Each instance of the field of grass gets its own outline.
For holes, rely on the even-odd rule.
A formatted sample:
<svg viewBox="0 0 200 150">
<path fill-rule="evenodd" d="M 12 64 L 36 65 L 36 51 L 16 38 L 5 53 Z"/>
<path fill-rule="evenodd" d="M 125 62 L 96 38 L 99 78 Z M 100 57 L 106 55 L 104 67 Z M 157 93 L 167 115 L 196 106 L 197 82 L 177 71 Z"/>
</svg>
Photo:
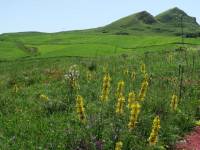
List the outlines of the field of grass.
<svg viewBox="0 0 200 150">
<path fill-rule="evenodd" d="M 27 56 L 27 54 L 23 51 L 20 49 L 16 47 L 15 43 L 7 42 L 1 42 L 0 40 L 0 60 L 11 60 Z"/>
<path fill-rule="evenodd" d="M 179 39 L 175 37 L 170 38 L 166 37 L 149 37 L 139 38 L 127 36 L 106 36 L 88 35 L 83 37 L 70 34 L 63 39 L 61 35 L 57 36 L 43 35 L 48 37 L 36 36 L 31 38 L 25 37 L 18 38 L 28 46 L 36 46 L 39 50 L 39 54 L 31 59 L 25 59 L 15 60 L 13 59 L 27 56 L 21 51 L 20 56 L 16 48 L 12 51 L 17 53 L 10 58 L 14 61 L 0 62 L 0 149 L 38 149 L 99 150 L 103 149 L 108 150 L 115 149 L 116 143 L 123 142 L 122 150 L 132 149 L 141 150 L 155 150 L 172 149 L 176 141 L 180 139 L 185 133 L 190 131 L 195 125 L 195 121 L 200 119 L 200 92 L 200 79 L 199 75 L 200 65 L 200 51 L 197 49 L 188 49 L 188 51 L 175 51 L 170 49 L 170 43 L 177 42 Z M 128 103 L 128 94 L 134 90 L 136 98 L 132 103 L 140 105 L 140 111 L 135 122 L 135 126 L 131 131 L 129 126 L 131 115 L 131 109 L 127 107 Z M 158 115 L 160 119 L 160 130 L 155 134 L 158 140 L 154 145 L 150 145 L 148 139 L 151 133 L 153 120 Z M 103 79 L 109 73 L 111 80 L 108 89 L 108 101 L 102 101 Z M 124 87 L 121 92 L 121 97 L 125 97 L 125 101 L 116 96 L 119 81 L 124 81 Z M 112 56 L 116 53 L 115 47 L 117 44 L 117 53 L 122 52 L 129 52 L 133 47 L 135 52 L 128 55 Z M 107 57 L 90 57 L 86 58 L 74 57 L 54 57 L 57 56 L 93 56 L 106 53 Z M 144 47 L 156 44 L 160 45 L 169 43 L 169 47 L 167 45 L 158 47 L 160 51 Z M 77 95 L 83 96 L 83 103 L 84 111 L 79 109 L 81 104 L 77 103 Z M 177 95 L 178 98 L 177 107 L 172 107 L 172 95 Z M 143 96 L 144 100 L 141 100 L 141 92 L 143 82 L 148 83 L 147 89 L 143 91 Z M 117 106 L 121 106 L 123 113 L 116 113 Z M 5 58 L 11 54 L 3 53 L 4 57 L 0 55 L 1 58 Z M 10 44 L 4 47 L 8 49 L 14 45 Z M 198 39 L 190 41 L 192 43 L 197 43 Z M 74 69 L 70 70 L 72 65 L 77 65 Z M 141 70 L 144 63 L 146 67 Z M 143 48 L 136 48 L 143 46 Z"/>
<path fill-rule="evenodd" d="M 37 58 L 44 58 L 62 56 L 81 56 L 85 57 L 104 56 L 110 56 L 118 54 L 129 53 L 152 51 L 161 51 L 166 49 L 171 50 L 179 46 L 180 41 L 181 41 L 180 37 L 172 36 L 151 35 L 147 36 L 121 35 L 97 34 L 95 32 L 91 32 L 90 34 L 82 32 L 68 32 L 66 33 L 55 33 L 51 34 L 39 33 L 28 33 L 8 34 L 0 36 L 0 60 L 11 60 L 18 59 L 26 57 Z M 197 39 L 193 38 L 194 39 L 185 39 L 186 47 L 187 45 L 191 46 L 196 47 L 200 44 L 198 37 Z M 33 48 L 37 50 L 35 53 L 30 53 L 29 49 Z M 26 48 L 24 51 L 24 46 Z"/>
</svg>

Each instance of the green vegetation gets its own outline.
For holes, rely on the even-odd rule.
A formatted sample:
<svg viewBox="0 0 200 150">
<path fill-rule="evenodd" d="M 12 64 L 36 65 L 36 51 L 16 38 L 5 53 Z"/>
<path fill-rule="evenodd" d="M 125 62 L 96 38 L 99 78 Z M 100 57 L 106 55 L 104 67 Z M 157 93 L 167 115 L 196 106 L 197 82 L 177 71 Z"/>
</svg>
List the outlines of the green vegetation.
<svg viewBox="0 0 200 150">
<path fill-rule="evenodd" d="M 93 56 L 105 56 L 126 53 L 131 53 L 140 52 L 142 53 L 146 51 L 158 51 L 166 49 L 172 50 L 173 49 L 180 46 L 181 37 L 171 36 L 148 36 L 142 35 L 144 36 L 124 35 L 108 35 L 98 34 L 76 33 L 67 33 L 45 34 L 36 34 L 28 35 L 25 33 L 21 35 L 19 34 L 13 35 L 5 35 L 0 38 L 5 40 L 1 41 L 0 54 L 0 60 L 12 60 L 18 58 L 30 57 L 33 58 L 43 58 L 61 56 L 84 56 L 88 57 Z M 188 37 L 185 41 L 189 47 L 198 47 L 198 44 L 200 44 L 200 39 L 189 39 Z M 35 48 L 37 51 L 34 53 L 28 50 Z"/>
<path fill-rule="evenodd" d="M 105 149 L 113 149 L 118 141 L 123 142 L 123 149 L 129 149 L 133 148 L 138 150 L 151 149 L 160 149 L 171 148 L 178 139 L 186 132 L 190 131 L 194 125 L 195 120 L 199 119 L 199 75 L 198 71 L 200 67 L 199 51 L 195 50 L 185 51 L 166 51 L 132 54 L 128 56 L 112 56 L 105 58 L 101 57 L 93 58 L 56 58 L 25 60 L 6 62 L 0 62 L 0 118 L 1 122 L 0 135 L 0 149 L 7 149 L 79 149 L 98 149 L 98 144 Z M 141 108 L 135 128 L 130 132 L 128 126 L 130 116 L 130 111 L 127 107 L 128 103 L 128 93 L 134 91 L 138 96 L 144 76 L 140 71 L 140 67 L 143 62 L 146 64 L 146 71 L 149 75 L 147 80 L 149 84 L 144 101 L 140 101 Z M 122 79 L 125 83 L 125 88 L 123 93 L 125 97 L 124 112 L 121 116 L 115 113 L 117 101 L 116 95 L 117 83 Z M 149 146 L 147 140 L 150 134 L 153 118 L 159 114 L 161 121 L 161 128 L 158 134 L 158 143 L 154 146 Z M 110 73 L 111 81 L 108 101 L 102 102 L 100 98 L 102 89 L 103 78 L 106 73 Z M 79 93 L 83 98 L 86 118 L 85 124 L 82 124 L 76 111 L 76 97 Z M 77 88 L 73 89 L 69 81 L 63 76 L 69 73 L 68 69 L 76 63 L 79 76 L 76 78 Z M 178 108 L 173 112 L 170 107 L 171 98 L 173 94 L 180 96 L 181 89 L 181 99 L 178 97 Z M 183 75 L 179 70 L 179 63 L 184 69 Z M 136 74 L 136 78 L 131 77 L 134 71 Z M 47 96 L 46 100 L 42 95 Z"/>
<path fill-rule="evenodd" d="M 200 41 L 198 37 L 199 26 L 194 19 L 179 9 L 175 8 L 154 17 L 146 11 L 129 16 L 104 27 L 89 30 L 52 33 L 31 32 L 4 34 L 0 35 L 0 149 L 38 149 L 97 150 L 111 150 L 116 148 L 126 150 L 132 149 L 141 150 L 156 150 L 173 149 L 176 142 L 187 132 L 191 131 L 196 121 L 200 119 L 200 82 L 199 78 L 200 62 Z M 189 33 L 194 30 L 196 38 L 185 38 L 183 44 L 179 35 L 181 31 L 175 20 L 177 15 L 185 15 L 184 30 Z"/>
</svg>

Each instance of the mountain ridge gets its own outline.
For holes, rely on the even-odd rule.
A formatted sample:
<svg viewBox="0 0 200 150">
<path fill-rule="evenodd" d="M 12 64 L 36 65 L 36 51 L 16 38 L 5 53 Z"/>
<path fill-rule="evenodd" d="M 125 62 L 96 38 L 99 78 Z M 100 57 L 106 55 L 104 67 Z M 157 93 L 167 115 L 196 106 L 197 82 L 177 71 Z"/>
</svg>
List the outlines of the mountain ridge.
<svg viewBox="0 0 200 150">
<path fill-rule="evenodd" d="M 119 19 L 105 26 L 101 27 L 82 30 L 63 31 L 59 32 L 50 33 L 33 31 L 28 32 L 24 32 L 6 33 L 0 34 L 0 36 L 4 36 L 8 35 L 12 36 L 18 34 L 16 35 L 41 34 L 46 34 L 67 33 L 74 32 L 94 33 L 113 34 L 126 35 L 130 34 L 130 35 L 134 34 L 138 35 L 139 34 L 147 34 L 151 33 L 158 34 L 167 34 L 180 35 L 181 25 L 181 17 L 182 19 L 184 31 L 185 34 L 192 34 L 192 35 L 197 33 L 200 37 L 200 26 L 195 17 L 190 16 L 185 12 L 177 7 L 173 8 L 169 9 L 155 16 L 148 12 L 144 10 Z"/>
<path fill-rule="evenodd" d="M 120 32 L 123 34 L 127 33 L 128 34 L 132 34 L 145 32 L 158 33 L 166 33 L 173 34 L 177 35 L 180 34 L 180 30 L 181 26 L 183 26 L 185 33 L 190 34 L 188 33 L 193 33 L 200 32 L 200 26 L 196 20 L 196 18 L 190 16 L 185 12 L 177 7 L 174 7 L 155 16 L 154 16 L 150 13 L 146 11 L 142 11 L 122 18 L 116 21 L 112 22 L 112 23 L 101 28 L 104 33 L 112 33 L 116 34 Z"/>
</svg>

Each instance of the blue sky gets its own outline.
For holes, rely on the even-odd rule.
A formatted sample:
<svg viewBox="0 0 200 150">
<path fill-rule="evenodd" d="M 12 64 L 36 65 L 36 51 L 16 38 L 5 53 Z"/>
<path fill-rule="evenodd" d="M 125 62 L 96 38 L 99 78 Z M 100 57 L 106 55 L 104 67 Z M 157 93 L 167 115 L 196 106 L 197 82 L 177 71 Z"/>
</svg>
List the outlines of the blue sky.
<svg viewBox="0 0 200 150">
<path fill-rule="evenodd" d="M 68 30 L 83 29 L 96 27 L 103 26 L 112 22 L 113 21 L 125 16 L 144 10 L 146 10 L 155 15 L 163 11 L 176 6 L 182 9 L 187 13 L 192 16 L 197 17 L 197 20 L 200 24 L 200 10 L 199 12 L 200 0 L 0 0 L 0 33 L 13 32 L 30 31 L 53 32 Z"/>
</svg>

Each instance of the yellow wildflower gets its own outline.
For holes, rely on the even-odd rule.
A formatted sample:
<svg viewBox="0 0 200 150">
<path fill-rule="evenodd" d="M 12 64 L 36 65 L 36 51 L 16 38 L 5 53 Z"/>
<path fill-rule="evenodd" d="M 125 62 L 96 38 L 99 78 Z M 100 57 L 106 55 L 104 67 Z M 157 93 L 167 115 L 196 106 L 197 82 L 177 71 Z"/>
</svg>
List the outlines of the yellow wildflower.
<svg viewBox="0 0 200 150">
<path fill-rule="evenodd" d="M 135 101 L 136 100 L 134 91 L 133 91 L 129 93 L 128 98 L 128 108 L 131 108 L 132 105 Z"/>
<path fill-rule="evenodd" d="M 143 62 L 143 64 L 141 64 L 141 71 L 144 75 L 146 72 L 146 66 Z"/>
<path fill-rule="evenodd" d="M 140 110 L 141 107 L 139 103 L 138 102 L 134 104 L 131 106 L 131 113 L 130 120 L 128 126 L 129 129 L 131 130 L 135 128 L 137 121 Z"/>
<path fill-rule="evenodd" d="M 103 79 L 103 85 L 101 97 L 100 97 L 102 101 L 107 101 L 108 99 L 110 88 L 110 84 L 111 78 L 109 74 L 106 74 Z"/>
<path fill-rule="evenodd" d="M 116 113 L 119 114 L 123 114 L 123 108 L 125 101 L 125 99 L 123 95 L 120 95 L 118 98 L 118 99 L 116 107 Z"/>
<path fill-rule="evenodd" d="M 171 104 L 170 105 L 172 110 L 175 111 L 177 109 L 178 101 L 178 97 L 175 95 L 173 95 L 171 100 Z"/>
<path fill-rule="evenodd" d="M 157 142 L 158 138 L 158 134 L 160 127 L 160 117 L 158 116 L 156 116 L 153 121 L 152 129 L 150 135 L 149 139 L 148 140 L 150 145 L 155 145 Z"/>
<path fill-rule="evenodd" d="M 85 117 L 85 112 L 83 100 L 82 96 L 78 95 L 76 99 L 76 109 L 79 116 L 79 119 L 83 122 L 85 122 L 86 116 Z"/>
<path fill-rule="evenodd" d="M 120 95 L 123 95 L 124 89 L 124 85 L 125 85 L 124 81 L 119 81 L 118 84 L 116 95 L 117 99 Z"/>
<path fill-rule="evenodd" d="M 123 143 L 120 141 L 116 143 L 115 150 L 122 150 Z"/>
<path fill-rule="evenodd" d="M 149 83 L 145 80 L 144 80 L 141 87 L 139 94 L 139 100 L 143 101 L 146 95 L 148 84 Z"/>
</svg>

